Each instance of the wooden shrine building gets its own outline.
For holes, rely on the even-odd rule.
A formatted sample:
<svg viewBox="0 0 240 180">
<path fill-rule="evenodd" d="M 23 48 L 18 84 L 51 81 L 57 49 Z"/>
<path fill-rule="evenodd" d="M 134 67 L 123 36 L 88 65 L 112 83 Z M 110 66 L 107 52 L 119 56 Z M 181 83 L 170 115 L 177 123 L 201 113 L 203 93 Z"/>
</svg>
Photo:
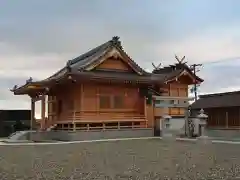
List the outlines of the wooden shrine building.
<svg viewBox="0 0 240 180">
<path fill-rule="evenodd" d="M 154 119 L 161 116 L 163 112 L 158 108 L 153 106 L 154 96 L 188 97 L 188 85 L 195 83 L 201 83 L 203 80 L 193 74 L 189 67 L 184 63 L 177 63 L 168 67 L 157 68 L 151 73 L 145 71 L 124 51 L 118 37 L 114 37 L 105 43 L 74 59 L 68 61 L 64 67 L 59 71 L 46 79 L 39 81 L 27 80 L 25 85 L 19 87 L 15 86 L 11 91 L 16 95 L 21 95 L 25 94 L 31 96 L 32 120 L 35 121 L 35 101 L 42 100 L 42 117 L 39 122 L 42 130 L 53 127 L 60 130 L 103 129 L 136 128 L 150 128 L 154 126 Z M 168 114 L 176 116 L 183 116 L 184 110 L 180 108 L 168 108 Z M 48 117 L 44 117 L 47 110 Z"/>
<path fill-rule="evenodd" d="M 205 113 L 208 115 L 208 119 L 207 124 L 209 128 L 222 129 L 239 129 L 240 127 L 240 91 L 236 91 L 234 92 L 230 92 L 211 94 L 201 95 L 199 99 L 191 105 L 192 112 L 194 113 L 199 112 L 200 109 L 204 109 Z"/>
</svg>

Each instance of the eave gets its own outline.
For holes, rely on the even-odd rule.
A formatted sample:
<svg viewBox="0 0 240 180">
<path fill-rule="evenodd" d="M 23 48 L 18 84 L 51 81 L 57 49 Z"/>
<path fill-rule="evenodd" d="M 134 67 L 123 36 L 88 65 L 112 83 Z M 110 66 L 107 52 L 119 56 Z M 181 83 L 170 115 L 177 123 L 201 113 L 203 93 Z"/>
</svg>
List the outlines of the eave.
<svg viewBox="0 0 240 180">
<path fill-rule="evenodd" d="M 147 85 L 156 84 L 160 85 L 164 83 L 162 81 L 152 77 L 151 75 L 145 76 L 138 75 L 136 74 L 118 73 L 111 73 L 107 72 L 103 73 L 89 72 L 75 72 L 71 74 L 72 78 L 77 81 L 81 81 L 88 80 L 98 82 L 106 82 L 108 81 L 114 83 L 123 83 L 127 82 L 135 84 L 149 84 Z"/>
<path fill-rule="evenodd" d="M 187 70 L 183 70 L 181 71 L 177 74 L 174 76 L 167 79 L 166 79 L 165 83 L 170 83 L 170 82 L 178 80 L 181 76 L 186 75 L 188 75 L 192 80 L 194 82 L 197 84 L 199 84 L 203 82 L 204 80 L 193 74 L 188 72 Z"/>
<path fill-rule="evenodd" d="M 143 76 L 135 74 L 119 73 L 111 73 L 107 72 L 103 73 L 89 72 L 81 72 L 77 71 L 75 72 L 69 72 L 60 78 L 56 79 L 50 79 L 41 81 L 33 82 L 28 83 L 20 87 L 11 90 L 14 94 L 15 95 L 32 94 L 37 93 L 43 93 L 52 88 L 54 85 L 59 84 L 63 84 L 69 82 L 79 83 L 100 82 L 111 82 L 112 84 L 116 83 L 121 84 L 133 84 L 154 85 L 162 85 L 163 83 L 162 79 L 159 79 L 151 75 Z"/>
<path fill-rule="evenodd" d="M 68 71 L 61 76 L 60 77 L 55 79 L 56 78 L 48 78 L 46 79 L 41 81 L 29 82 L 15 89 L 10 89 L 10 91 L 14 93 L 14 95 L 34 94 L 36 92 L 44 93 L 46 91 L 55 84 L 61 81 L 62 80 L 66 79 L 67 75 L 68 77 Z"/>
<path fill-rule="evenodd" d="M 32 83 L 28 83 L 19 87 L 16 89 L 11 89 L 9 90 L 15 94 L 13 95 L 17 95 L 32 94 L 34 92 L 39 91 L 37 92 L 42 92 L 48 87 L 43 84 L 38 82 L 30 82 Z"/>
</svg>

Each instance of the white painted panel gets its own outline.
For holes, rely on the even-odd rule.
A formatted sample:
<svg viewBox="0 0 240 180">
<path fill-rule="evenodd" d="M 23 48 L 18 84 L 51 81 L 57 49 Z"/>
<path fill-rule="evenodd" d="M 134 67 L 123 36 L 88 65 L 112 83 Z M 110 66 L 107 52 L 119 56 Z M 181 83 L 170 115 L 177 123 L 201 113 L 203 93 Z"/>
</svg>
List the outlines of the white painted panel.
<svg viewBox="0 0 240 180">
<path fill-rule="evenodd" d="M 183 118 L 172 118 L 170 122 L 171 124 L 171 129 L 174 130 L 180 130 L 185 127 L 185 119 Z"/>
</svg>

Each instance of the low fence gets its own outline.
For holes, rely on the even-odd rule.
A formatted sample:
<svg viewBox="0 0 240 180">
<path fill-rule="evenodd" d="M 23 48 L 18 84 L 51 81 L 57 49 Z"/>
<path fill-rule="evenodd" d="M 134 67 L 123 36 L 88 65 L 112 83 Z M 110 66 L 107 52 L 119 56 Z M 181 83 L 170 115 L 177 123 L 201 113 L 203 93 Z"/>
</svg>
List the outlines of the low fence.
<svg viewBox="0 0 240 180">
<path fill-rule="evenodd" d="M 205 134 L 210 137 L 214 139 L 225 140 L 240 140 L 240 130 L 236 129 L 235 130 L 233 129 L 212 129 L 208 128 L 207 130 L 206 128 Z"/>
<path fill-rule="evenodd" d="M 117 129 L 109 130 L 111 129 L 107 130 L 102 131 L 102 130 L 82 131 L 53 131 L 33 132 L 29 132 L 27 136 L 26 135 L 26 140 L 37 141 L 41 142 L 42 141 L 73 141 L 92 140 L 105 139 L 124 138 L 128 138 L 147 137 L 151 137 L 154 135 L 153 130 L 152 128 L 144 128 L 142 129 L 125 129 L 115 130 Z"/>
</svg>

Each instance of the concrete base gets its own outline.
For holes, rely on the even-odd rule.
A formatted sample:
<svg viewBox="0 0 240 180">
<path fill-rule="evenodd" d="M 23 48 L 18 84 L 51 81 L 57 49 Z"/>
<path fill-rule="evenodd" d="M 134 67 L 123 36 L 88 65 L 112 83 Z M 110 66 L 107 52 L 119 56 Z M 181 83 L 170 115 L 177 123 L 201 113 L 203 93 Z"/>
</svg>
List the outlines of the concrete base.
<svg viewBox="0 0 240 180">
<path fill-rule="evenodd" d="M 197 138 L 198 142 L 205 144 L 211 143 L 212 142 L 210 138 L 207 136 L 201 136 Z"/>
<path fill-rule="evenodd" d="M 48 141 L 52 140 L 59 141 L 75 141 L 92 140 L 107 139 L 124 138 L 128 138 L 149 137 L 153 137 L 153 129 L 149 128 L 145 128 L 147 129 L 125 129 L 115 130 L 117 129 L 111 130 L 107 130 L 101 131 L 103 130 L 87 131 L 77 131 L 73 132 L 63 131 L 55 131 L 33 132 L 29 133 L 26 140 L 37 141 L 41 142 L 42 141 Z"/>
<path fill-rule="evenodd" d="M 167 141 L 175 141 L 176 139 L 176 137 L 171 133 L 166 133 L 162 135 L 162 140 Z"/>
<path fill-rule="evenodd" d="M 240 130 L 236 130 L 222 129 L 206 129 L 206 131 L 205 132 L 208 137 L 215 140 L 219 140 L 232 141 L 240 141 Z"/>
</svg>

